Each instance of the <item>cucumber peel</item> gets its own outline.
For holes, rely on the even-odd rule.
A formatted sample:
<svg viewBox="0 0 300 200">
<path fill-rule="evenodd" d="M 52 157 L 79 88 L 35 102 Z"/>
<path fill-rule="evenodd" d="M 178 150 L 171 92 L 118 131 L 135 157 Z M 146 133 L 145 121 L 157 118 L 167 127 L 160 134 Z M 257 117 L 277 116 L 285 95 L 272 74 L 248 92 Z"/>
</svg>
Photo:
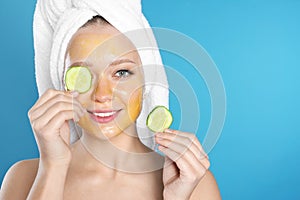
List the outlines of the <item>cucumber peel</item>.
<svg viewBox="0 0 300 200">
<path fill-rule="evenodd" d="M 79 92 L 80 93 L 84 93 L 88 91 L 91 87 L 92 83 L 92 76 L 90 71 L 87 67 L 81 66 L 73 66 L 67 70 L 65 77 L 65 85 L 67 90 L 73 91 L 75 90 Z"/>
<path fill-rule="evenodd" d="M 169 128 L 173 121 L 173 118 L 171 112 L 164 106 L 156 106 L 149 114 L 146 121 L 146 124 L 149 129 L 154 132 L 162 132 L 166 129 Z"/>
</svg>

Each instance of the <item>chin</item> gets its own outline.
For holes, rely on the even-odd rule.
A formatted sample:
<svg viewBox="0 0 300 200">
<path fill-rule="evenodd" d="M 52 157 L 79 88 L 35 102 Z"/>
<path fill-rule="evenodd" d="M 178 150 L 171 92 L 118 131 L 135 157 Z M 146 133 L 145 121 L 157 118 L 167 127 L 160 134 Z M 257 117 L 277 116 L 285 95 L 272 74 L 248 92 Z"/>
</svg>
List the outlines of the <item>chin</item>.
<svg viewBox="0 0 300 200">
<path fill-rule="evenodd" d="M 118 136 L 124 132 L 116 126 L 102 126 L 97 130 L 99 130 L 97 135 L 101 135 L 99 136 L 101 137 L 107 140 L 107 139 L 111 139 Z"/>
<path fill-rule="evenodd" d="M 83 116 L 85 117 L 81 118 L 78 124 L 84 131 L 85 132 L 91 136 L 98 138 L 96 139 L 106 140 L 114 138 L 122 134 L 125 134 L 131 136 L 136 136 L 136 126 L 135 121 L 131 120 L 129 116 L 120 116 L 115 120 L 111 122 L 102 124 L 94 122 L 89 116 Z M 137 119 L 137 116 L 133 117 Z M 121 121 L 119 117 L 121 117 Z"/>
</svg>

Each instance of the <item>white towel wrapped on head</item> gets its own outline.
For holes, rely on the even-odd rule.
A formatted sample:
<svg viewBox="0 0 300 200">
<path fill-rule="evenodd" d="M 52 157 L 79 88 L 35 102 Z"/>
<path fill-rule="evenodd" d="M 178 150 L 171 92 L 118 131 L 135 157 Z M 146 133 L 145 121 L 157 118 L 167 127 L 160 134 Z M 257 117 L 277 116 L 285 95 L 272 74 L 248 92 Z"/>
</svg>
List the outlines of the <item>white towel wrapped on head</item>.
<svg viewBox="0 0 300 200">
<path fill-rule="evenodd" d="M 131 40 L 138 50 L 142 62 L 145 78 L 145 89 L 142 110 L 137 120 L 137 126 L 138 136 L 144 144 L 153 149 L 154 143 L 151 132 L 147 129 L 145 124 L 148 113 L 157 105 L 163 105 L 168 107 L 168 85 L 165 72 L 153 33 L 148 22 L 142 13 L 140 0 L 38 0 L 35 9 L 33 26 L 35 55 L 35 70 L 39 96 L 41 96 L 47 89 L 52 88 L 59 90 L 64 90 L 63 86 L 64 68 L 64 60 L 67 47 L 71 38 L 78 29 L 94 16 L 99 15 L 106 19 L 112 25 Z M 76 127 L 74 123 L 70 121 L 71 135 L 71 144 L 78 139 L 78 135 Z M 132 36 L 132 31 L 137 31 L 138 35 Z"/>
</svg>

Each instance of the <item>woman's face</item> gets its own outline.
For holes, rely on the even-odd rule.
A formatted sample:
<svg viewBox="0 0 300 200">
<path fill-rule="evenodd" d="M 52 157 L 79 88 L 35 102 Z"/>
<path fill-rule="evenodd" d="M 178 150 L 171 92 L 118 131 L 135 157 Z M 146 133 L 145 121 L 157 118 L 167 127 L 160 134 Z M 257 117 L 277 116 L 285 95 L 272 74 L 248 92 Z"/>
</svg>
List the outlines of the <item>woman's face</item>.
<svg viewBox="0 0 300 200">
<path fill-rule="evenodd" d="M 144 80 L 143 73 L 139 56 L 133 44 L 115 28 L 109 25 L 102 25 L 94 24 L 78 30 L 71 40 L 67 50 L 65 64 L 66 68 L 74 66 L 86 66 L 92 72 L 92 85 L 89 91 L 79 94 L 78 99 L 87 112 L 77 123 L 88 133 L 102 139 L 107 138 L 111 138 L 118 135 L 126 130 L 135 126 L 135 122 L 140 112 L 142 104 L 142 97 Z"/>
</svg>

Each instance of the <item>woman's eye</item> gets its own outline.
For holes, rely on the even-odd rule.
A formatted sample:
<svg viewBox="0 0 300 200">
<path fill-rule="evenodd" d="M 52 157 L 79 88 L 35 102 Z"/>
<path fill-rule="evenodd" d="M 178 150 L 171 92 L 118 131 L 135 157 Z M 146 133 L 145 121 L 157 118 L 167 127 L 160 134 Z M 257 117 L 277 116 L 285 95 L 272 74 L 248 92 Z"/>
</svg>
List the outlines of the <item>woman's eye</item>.
<svg viewBox="0 0 300 200">
<path fill-rule="evenodd" d="M 119 70 L 113 75 L 116 77 L 120 78 L 124 78 L 129 76 L 133 74 L 131 71 L 127 70 Z"/>
</svg>

